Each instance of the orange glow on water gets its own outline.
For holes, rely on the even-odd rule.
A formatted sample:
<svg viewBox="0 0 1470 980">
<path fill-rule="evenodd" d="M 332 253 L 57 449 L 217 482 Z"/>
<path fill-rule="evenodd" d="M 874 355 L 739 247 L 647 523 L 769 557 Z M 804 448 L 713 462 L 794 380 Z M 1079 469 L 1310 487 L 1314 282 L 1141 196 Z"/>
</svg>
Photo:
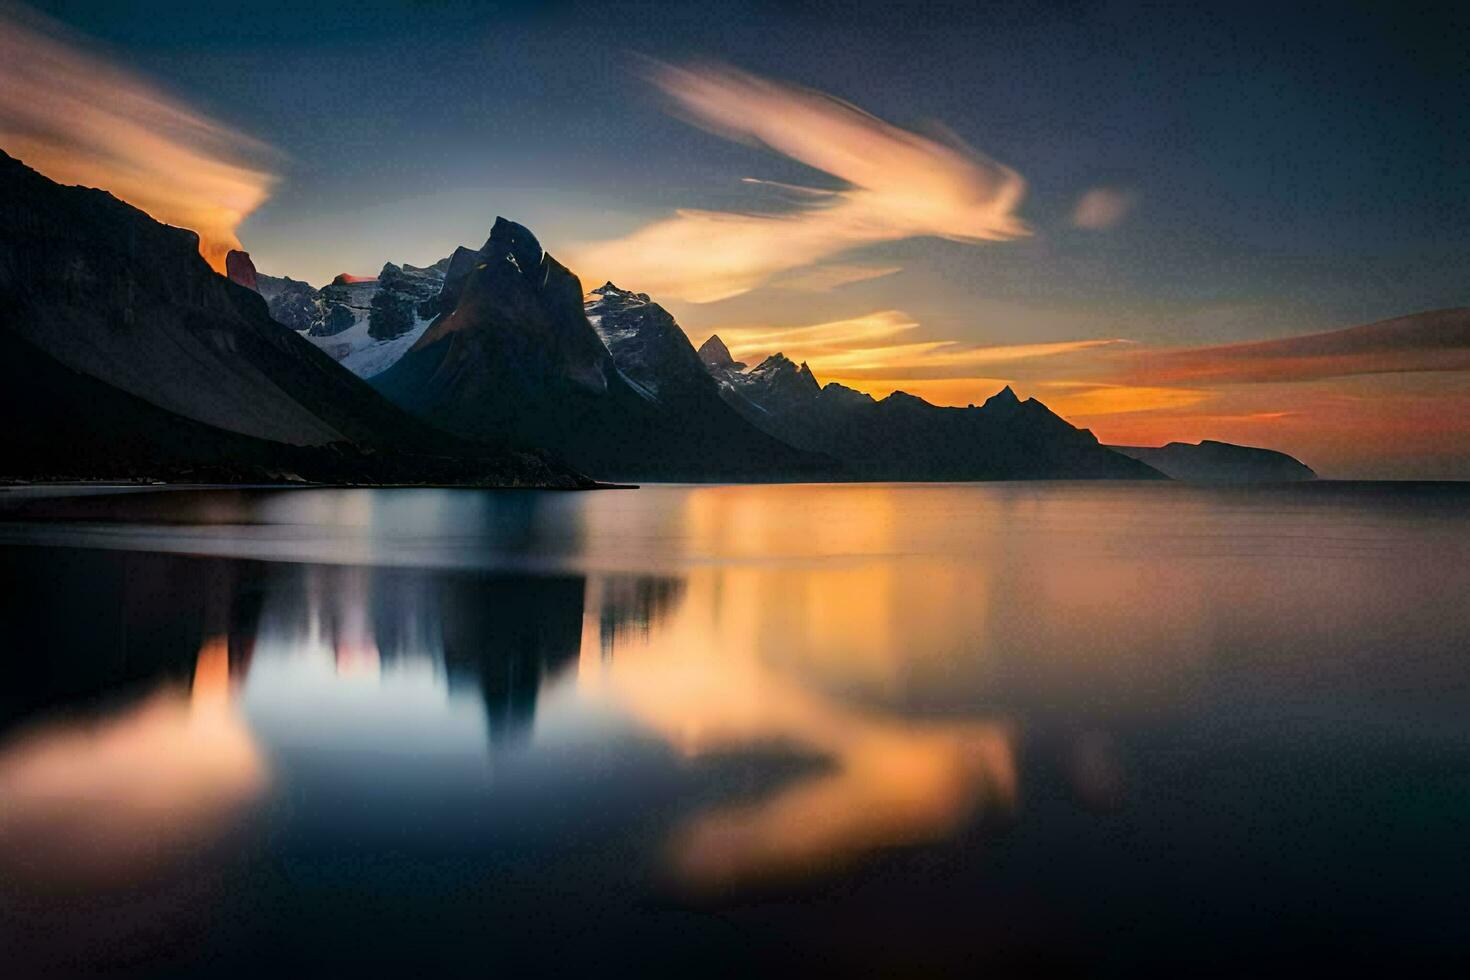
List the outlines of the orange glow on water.
<svg viewBox="0 0 1470 980">
<path fill-rule="evenodd" d="M 264 790 L 267 780 L 265 762 L 233 700 L 226 639 L 217 636 L 202 645 L 191 690 L 169 685 L 118 713 L 98 719 L 62 719 L 35 729 L 0 749 L 0 872 L 18 876 L 32 869 L 49 881 L 118 882 L 155 874 L 159 867 L 195 852 L 221 833 L 235 814 Z"/>
<path fill-rule="evenodd" d="M 1004 721 L 916 721 L 824 693 L 827 684 L 891 686 L 908 666 L 894 604 L 895 590 L 906 587 L 885 563 L 865 563 L 820 572 L 741 569 L 708 570 L 691 575 L 681 607 L 657 630 L 619 637 L 610 653 L 590 642 L 595 630 L 586 628 L 578 685 L 583 696 L 614 703 L 690 761 L 767 746 L 816 757 L 815 767 L 758 801 L 711 808 L 690 819 L 669 841 L 670 868 L 683 883 L 697 889 L 721 889 L 848 864 L 877 848 L 940 839 L 979 813 L 1012 808 L 1017 794 L 1013 730 Z M 803 647 L 814 654 L 798 663 L 782 661 L 772 637 L 791 627 L 805 632 Z M 605 586 L 595 579 L 589 586 L 588 623 L 595 622 Z"/>
</svg>

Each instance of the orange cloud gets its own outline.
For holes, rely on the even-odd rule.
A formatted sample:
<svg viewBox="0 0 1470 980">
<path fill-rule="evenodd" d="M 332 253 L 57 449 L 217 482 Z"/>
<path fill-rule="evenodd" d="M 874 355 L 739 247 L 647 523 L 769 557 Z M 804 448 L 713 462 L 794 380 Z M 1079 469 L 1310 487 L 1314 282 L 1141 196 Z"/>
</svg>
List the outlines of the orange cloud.
<svg viewBox="0 0 1470 980">
<path fill-rule="evenodd" d="M 1051 357 L 1126 343 L 1115 339 L 1096 339 L 1035 344 L 972 346 L 950 341 L 902 341 L 902 337 L 919 326 L 918 322 L 899 310 L 883 310 L 848 319 L 797 327 L 722 328 L 720 335 L 735 357 L 751 364 L 778 351 L 797 361 L 806 361 L 820 379 L 858 383 L 854 386 L 871 391 L 870 381 L 916 380 L 945 378 L 955 380 L 978 367 Z"/>
<path fill-rule="evenodd" d="M 1065 417 L 1086 417 L 1144 412 L 1181 408 L 1201 403 L 1210 397 L 1210 391 L 1188 388 L 1158 387 L 1062 382 L 1040 383 L 1037 396 L 1054 411 Z"/>
<path fill-rule="evenodd" d="M 840 263 L 830 263 L 779 277 L 773 284 L 785 289 L 812 292 L 828 292 L 843 286 L 884 277 L 901 271 L 901 266 L 869 266 Z"/>
<path fill-rule="evenodd" d="M 104 188 L 161 221 L 199 232 L 201 254 L 222 272 L 225 252 L 240 245 L 235 229 L 268 198 L 275 176 L 245 161 L 273 156 L 267 146 L 191 109 L 139 77 L 85 50 L 56 24 L 29 13 L 0 9 L 0 143 L 7 152 L 57 181 Z"/>
<path fill-rule="evenodd" d="M 848 183 L 846 188 L 832 191 L 797 188 L 803 201 L 781 213 L 743 213 L 685 210 L 615 241 L 592 244 L 576 251 L 574 264 L 591 271 L 593 279 L 610 278 L 650 292 L 700 303 L 741 294 L 787 271 L 805 268 L 854 247 L 924 235 L 966 242 L 1008 240 L 1028 233 L 1015 213 L 1026 186 L 1019 174 L 956 142 L 942 142 L 894 126 L 823 93 L 778 83 L 723 66 L 682 67 L 653 62 L 647 76 L 691 122 L 734 140 L 760 144 Z"/>
</svg>

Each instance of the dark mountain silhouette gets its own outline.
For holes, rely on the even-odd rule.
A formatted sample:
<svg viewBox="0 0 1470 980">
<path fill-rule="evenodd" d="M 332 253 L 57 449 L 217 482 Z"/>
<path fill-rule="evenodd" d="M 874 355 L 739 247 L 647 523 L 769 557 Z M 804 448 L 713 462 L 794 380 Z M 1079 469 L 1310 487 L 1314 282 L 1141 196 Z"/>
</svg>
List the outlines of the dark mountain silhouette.
<svg viewBox="0 0 1470 980">
<path fill-rule="evenodd" d="M 1008 386 L 979 408 L 943 408 L 901 391 L 879 400 L 834 382 L 821 386 L 808 366 L 776 353 L 751 370 L 742 370 L 716 335 L 700 349 L 710 352 L 703 360 L 728 403 L 752 422 L 791 445 L 836 457 L 857 478 L 880 480 L 1087 479 L 1159 479 L 1160 472 L 1101 446 L 1091 432 L 1073 427 L 1033 398 L 1022 403 Z"/>
<path fill-rule="evenodd" d="M 1311 469 L 1293 457 L 1281 452 L 1208 440 L 1195 444 L 1173 442 L 1161 447 L 1110 446 L 1114 451 L 1144 462 L 1174 479 L 1192 482 L 1240 483 L 1259 482 L 1298 482 L 1316 479 L 1316 475 Z"/>
<path fill-rule="evenodd" d="M 0 350 L 7 382 L 0 397 L 11 421 L 5 428 L 4 476 L 12 478 L 221 477 L 376 482 L 578 483 L 578 477 L 535 456 L 468 442 L 435 430 L 402 412 L 307 342 L 270 319 L 262 296 L 214 272 L 200 257 L 195 233 L 164 225 L 101 190 L 60 186 L 0 152 Z M 238 275 L 250 270 L 237 260 Z"/>
<path fill-rule="evenodd" d="M 441 428 L 472 438 L 500 436 L 551 450 L 586 472 L 605 479 L 773 480 L 833 473 L 831 461 L 791 448 L 747 423 L 724 404 L 684 334 L 661 308 L 613 288 L 612 303 L 598 321 L 629 365 L 622 370 L 588 318 L 579 279 L 544 250 L 528 229 L 498 217 L 484 246 L 475 253 L 461 247 L 449 260 L 437 318 L 403 358 L 371 382 L 390 399 Z M 608 303 L 605 292 L 595 302 Z"/>
</svg>

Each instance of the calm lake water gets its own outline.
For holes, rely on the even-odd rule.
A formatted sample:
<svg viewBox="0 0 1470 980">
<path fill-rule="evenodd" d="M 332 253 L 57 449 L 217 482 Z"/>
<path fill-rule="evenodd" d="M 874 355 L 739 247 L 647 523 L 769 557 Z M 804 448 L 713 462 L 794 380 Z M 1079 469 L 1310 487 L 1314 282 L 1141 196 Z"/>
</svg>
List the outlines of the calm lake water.
<svg viewBox="0 0 1470 980">
<path fill-rule="evenodd" d="M 0 959 L 10 977 L 101 968 L 144 976 L 319 967 L 338 975 L 739 974 L 1011 975 L 1274 974 L 1331 964 L 1444 966 L 1470 953 L 1470 488 L 1335 484 L 1227 489 L 1111 484 L 651 487 L 589 494 L 415 490 L 0 492 Z"/>
</svg>

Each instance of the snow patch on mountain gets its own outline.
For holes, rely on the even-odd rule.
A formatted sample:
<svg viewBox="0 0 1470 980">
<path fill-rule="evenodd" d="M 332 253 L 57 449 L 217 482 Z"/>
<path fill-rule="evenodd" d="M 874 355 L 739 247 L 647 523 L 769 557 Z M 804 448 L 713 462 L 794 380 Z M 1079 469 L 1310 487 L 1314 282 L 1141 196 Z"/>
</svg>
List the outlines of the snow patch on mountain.
<svg viewBox="0 0 1470 980">
<path fill-rule="evenodd" d="M 350 328 L 328 337 L 306 336 L 308 340 L 360 378 L 368 379 L 385 371 L 404 355 L 423 334 L 433 318 L 416 317 L 413 326 L 403 333 L 388 340 L 377 340 L 370 335 L 369 319 L 365 315 Z"/>
</svg>

